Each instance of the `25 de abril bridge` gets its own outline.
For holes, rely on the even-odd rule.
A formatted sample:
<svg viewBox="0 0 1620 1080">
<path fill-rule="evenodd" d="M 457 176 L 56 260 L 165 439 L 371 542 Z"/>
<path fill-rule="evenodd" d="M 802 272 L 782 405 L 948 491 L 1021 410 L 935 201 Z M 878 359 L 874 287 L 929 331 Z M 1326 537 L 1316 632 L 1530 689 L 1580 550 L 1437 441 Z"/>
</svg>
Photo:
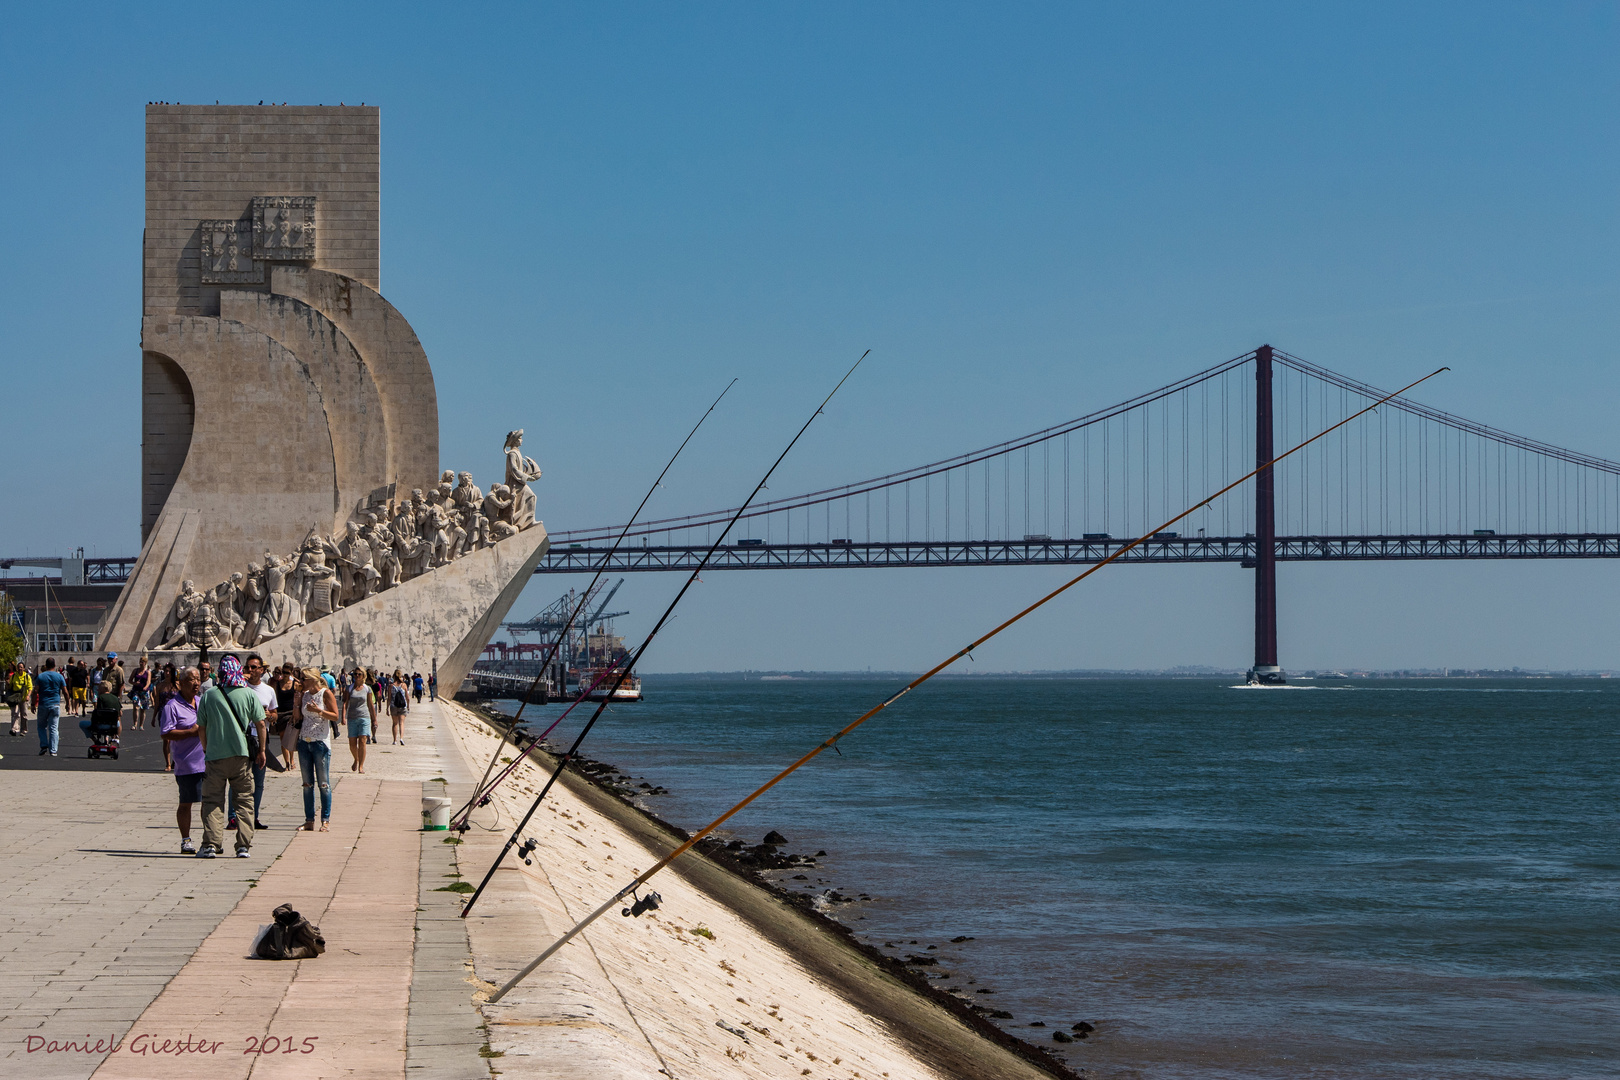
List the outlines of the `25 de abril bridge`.
<svg viewBox="0 0 1620 1080">
<path fill-rule="evenodd" d="M 929 464 L 750 507 L 710 564 L 713 569 L 833 569 L 1095 563 L 1109 557 L 1157 523 L 1388 393 L 1267 345 L 1102 410 L 1027 435 Z M 1228 562 L 1255 570 L 1255 680 L 1278 681 L 1276 561 L 1620 558 L 1620 464 L 1480 424 L 1400 396 L 1396 398 L 1256 476 L 1254 480 L 1120 557 L 1130 563 Z M 621 525 L 557 532 L 536 573 L 691 571 L 735 508 L 638 523 L 615 552 Z"/>
<path fill-rule="evenodd" d="M 1385 391 L 1266 345 L 1135 397 L 1028 435 L 917 467 L 749 507 L 709 565 L 714 570 L 850 569 L 1095 563 L 1237 477 L 1386 396 Z M 1255 680 L 1279 682 L 1275 566 L 1278 561 L 1620 558 L 1620 464 L 1480 424 L 1398 396 L 1274 466 L 1118 559 L 1134 563 L 1237 562 L 1255 575 Z M 636 523 L 615 551 L 622 524 L 556 532 L 536 574 L 688 571 L 696 567 L 736 508 Z M 127 575 L 132 559 L 83 560 L 84 579 L 115 583 Z M 0 559 L 4 566 L 59 560 Z"/>
</svg>

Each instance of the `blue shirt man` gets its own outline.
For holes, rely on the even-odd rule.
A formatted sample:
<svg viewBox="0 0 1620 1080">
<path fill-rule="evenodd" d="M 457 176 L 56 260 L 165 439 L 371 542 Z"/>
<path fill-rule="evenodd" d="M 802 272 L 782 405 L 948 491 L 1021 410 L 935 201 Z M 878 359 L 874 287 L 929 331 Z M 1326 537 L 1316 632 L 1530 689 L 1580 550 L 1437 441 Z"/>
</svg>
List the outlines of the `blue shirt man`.
<svg viewBox="0 0 1620 1080">
<path fill-rule="evenodd" d="M 37 724 L 40 746 L 40 755 L 56 756 L 58 752 L 58 730 L 61 706 L 66 690 L 66 680 L 55 668 L 55 658 L 47 658 L 44 663 L 44 669 L 36 679 L 36 686 L 39 697 Z"/>
</svg>

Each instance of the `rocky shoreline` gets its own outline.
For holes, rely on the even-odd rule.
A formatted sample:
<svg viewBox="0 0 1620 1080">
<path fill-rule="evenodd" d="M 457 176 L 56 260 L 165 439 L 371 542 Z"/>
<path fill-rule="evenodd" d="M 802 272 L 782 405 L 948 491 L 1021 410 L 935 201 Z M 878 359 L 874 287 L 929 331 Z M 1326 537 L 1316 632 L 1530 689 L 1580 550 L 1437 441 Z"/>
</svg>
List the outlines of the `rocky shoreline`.
<svg viewBox="0 0 1620 1080">
<path fill-rule="evenodd" d="M 1010 1052 L 1049 1075 L 1067 1080 L 1082 1080 L 1083 1069 L 1076 1072 L 1050 1048 L 1017 1037 L 992 1021 L 1013 1019 L 1012 1014 L 971 1000 L 964 991 L 937 984 L 952 973 L 938 971 L 939 957 L 926 954 L 939 950 L 937 944 L 921 944 L 918 940 L 884 943 L 895 955 L 860 940 L 854 929 L 831 914 L 841 907 L 874 899 L 868 894 L 845 895 L 836 886 L 817 892 L 784 883 L 809 879 L 803 871 L 817 868 L 825 850 L 809 854 L 788 852 L 789 838 L 772 829 L 755 845 L 738 838 L 707 837 L 694 846 L 709 862 L 754 887 L 764 889 L 895 980 L 945 1011 L 982 1038 Z M 612 764 L 581 756 L 565 776 L 580 781 L 679 841 L 689 839 L 691 833 L 665 820 L 641 800 L 669 793 L 666 788 L 631 776 Z M 1053 1043 L 1064 1044 L 1087 1039 L 1096 1027 L 1079 1019 L 1068 1029 L 1051 1028 Z M 501 732 L 511 729 L 511 717 L 485 703 L 476 707 L 477 714 Z M 530 754 L 549 770 L 563 749 L 544 742 Z M 961 944 L 975 939 L 961 934 L 948 943 Z M 1044 1030 L 1048 1025 L 1038 1020 L 1028 1026 Z M 995 991 L 981 988 L 974 994 L 990 994 Z"/>
</svg>

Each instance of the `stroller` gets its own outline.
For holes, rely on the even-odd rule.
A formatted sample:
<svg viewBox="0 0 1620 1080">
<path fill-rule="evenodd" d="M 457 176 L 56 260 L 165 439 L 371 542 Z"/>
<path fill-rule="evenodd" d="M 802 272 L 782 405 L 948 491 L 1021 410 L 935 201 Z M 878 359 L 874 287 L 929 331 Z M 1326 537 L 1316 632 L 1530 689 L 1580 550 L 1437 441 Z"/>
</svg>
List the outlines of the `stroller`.
<svg viewBox="0 0 1620 1080">
<path fill-rule="evenodd" d="M 95 759 L 105 755 L 117 761 L 119 746 L 119 732 L 121 712 L 104 711 L 97 709 L 91 713 L 89 733 L 91 743 L 88 749 L 88 758 Z"/>
</svg>

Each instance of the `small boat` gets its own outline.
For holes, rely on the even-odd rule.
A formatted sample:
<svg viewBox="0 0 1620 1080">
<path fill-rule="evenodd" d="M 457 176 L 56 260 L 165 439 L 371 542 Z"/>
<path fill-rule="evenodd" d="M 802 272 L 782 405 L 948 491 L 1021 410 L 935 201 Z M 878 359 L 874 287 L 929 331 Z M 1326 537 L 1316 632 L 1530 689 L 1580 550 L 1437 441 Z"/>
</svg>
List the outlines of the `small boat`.
<svg viewBox="0 0 1620 1080">
<path fill-rule="evenodd" d="M 610 689 L 612 701 L 638 701 L 642 699 L 642 690 L 640 678 L 633 675 L 626 677 L 616 690 L 613 687 L 617 674 L 609 674 L 597 685 L 597 680 L 604 673 L 599 669 L 585 669 L 580 672 L 578 685 L 574 689 L 574 697 L 597 702 L 609 700 Z"/>
</svg>

